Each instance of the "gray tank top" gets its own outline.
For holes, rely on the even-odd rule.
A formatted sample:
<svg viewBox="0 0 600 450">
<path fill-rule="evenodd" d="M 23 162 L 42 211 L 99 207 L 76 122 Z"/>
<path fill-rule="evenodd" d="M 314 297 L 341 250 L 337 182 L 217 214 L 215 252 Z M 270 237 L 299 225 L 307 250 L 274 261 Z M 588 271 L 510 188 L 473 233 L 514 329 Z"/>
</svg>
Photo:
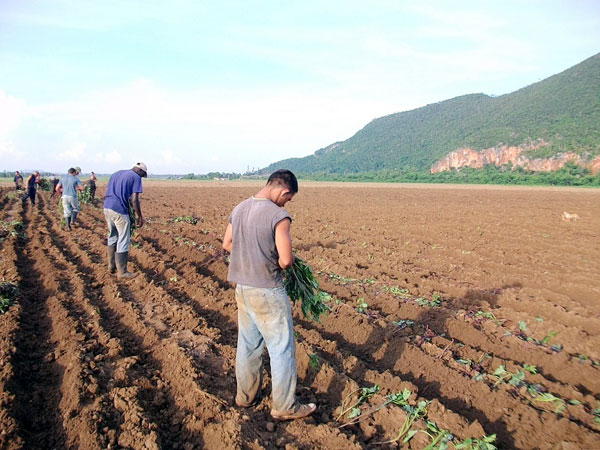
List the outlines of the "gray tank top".
<svg viewBox="0 0 600 450">
<path fill-rule="evenodd" d="M 232 248 L 228 273 L 228 281 L 254 287 L 265 288 L 270 288 L 283 286 L 282 272 L 278 262 L 279 257 L 275 244 L 275 227 L 282 219 L 292 219 L 285 210 L 268 199 L 251 197 L 235 207 L 229 218 L 229 222 L 232 226 Z"/>
</svg>

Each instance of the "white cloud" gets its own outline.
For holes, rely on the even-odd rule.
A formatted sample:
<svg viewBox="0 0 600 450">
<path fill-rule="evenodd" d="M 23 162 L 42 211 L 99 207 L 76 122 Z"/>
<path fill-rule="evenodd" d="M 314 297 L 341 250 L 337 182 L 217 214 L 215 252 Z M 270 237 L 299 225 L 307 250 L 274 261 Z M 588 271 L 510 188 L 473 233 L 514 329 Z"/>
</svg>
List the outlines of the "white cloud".
<svg viewBox="0 0 600 450">
<path fill-rule="evenodd" d="M 87 147 L 87 144 L 82 142 L 76 142 L 71 144 L 67 149 L 55 155 L 55 159 L 58 161 L 64 161 L 71 162 L 75 165 L 77 161 L 81 161 L 85 151 Z"/>
<path fill-rule="evenodd" d="M 377 101 L 351 99 L 342 91 L 326 91 L 302 87 L 291 89 L 276 88 L 265 90 L 195 90 L 182 92 L 164 89 L 147 80 L 140 80 L 113 89 L 94 92 L 63 102 L 40 105 L 33 109 L 33 126 L 69 144 L 55 144 L 54 161 L 65 161 L 85 168 L 97 165 L 96 172 L 116 170 L 127 154 L 127 163 L 139 160 L 148 163 L 151 173 L 171 172 L 186 173 L 192 171 L 199 173 L 213 170 L 244 171 L 248 166 L 255 167 L 265 166 L 278 159 L 309 154 L 333 141 L 347 138 L 370 120 L 388 112 L 385 105 Z M 107 153 L 106 146 L 113 149 Z"/>
<path fill-rule="evenodd" d="M 54 169 L 66 162 L 101 173 L 114 171 L 143 160 L 153 173 L 170 172 L 244 171 L 248 167 L 261 167 L 280 159 L 305 156 L 338 140 L 345 140 L 374 118 L 473 92 L 500 94 L 525 86 L 523 80 L 537 81 L 546 68 L 541 66 L 539 30 L 555 29 L 557 21 L 537 21 L 541 2 L 529 8 L 510 1 L 510 8 L 475 3 L 449 5 L 443 1 L 425 3 L 377 2 L 377 7 L 352 0 L 341 5 L 310 1 L 290 7 L 265 3 L 245 10 L 232 1 L 213 6 L 199 2 L 179 2 L 165 9 L 161 0 L 127 3 L 111 0 L 95 3 L 72 0 L 57 0 L 47 3 L 9 5 L 0 12 L 0 22 L 24 28 L 25 36 L 56 32 L 82 37 L 83 49 L 72 39 L 62 48 L 40 46 L 40 56 L 54 55 L 46 65 L 49 83 L 56 82 L 57 92 L 42 97 L 62 100 L 34 101 L 35 92 L 15 82 L 15 92 L 27 92 L 27 102 L 0 91 L 0 158 L 11 163 L 24 154 L 42 168 Z M 119 36 L 143 38 L 149 49 L 158 36 L 170 55 L 185 56 L 176 61 L 152 52 L 128 54 L 130 47 L 115 48 L 109 35 L 118 28 Z M 36 57 L 15 47 L 12 67 L 20 68 L 28 58 Z M 569 48 L 576 33 L 568 32 L 560 40 Z M 100 34 L 107 39 L 111 63 L 106 60 Z M 207 26 L 198 31 L 196 20 L 201 16 Z M 97 39 L 99 54 L 86 47 Z M 94 70 L 106 61 L 106 71 Z M 557 44 L 548 42 L 545 46 L 553 51 Z M 580 24 L 581 12 L 571 18 Z M 137 49 L 137 38 L 128 42 Z M 268 7 L 269 14 L 263 14 L 260 7 Z"/>
<path fill-rule="evenodd" d="M 16 152 L 14 143 L 10 141 L 0 141 L 0 155 L 3 159 L 7 158 L 12 158 L 16 156 Z"/>
<path fill-rule="evenodd" d="M 181 172 L 186 165 L 186 161 L 173 153 L 171 150 L 158 150 L 151 158 L 141 157 L 137 161 L 145 162 L 148 167 L 149 173 L 176 173 Z"/>
<path fill-rule="evenodd" d="M 100 164 L 107 163 L 110 165 L 115 165 L 121 162 L 122 158 L 121 153 L 115 150 L 106 152 L 95 153 L 91 159 L 94 164 Z"/>
<path fill-rule="evenodd" d="M 7 138 L 16 129 L 27 114 L 27 106 L 24 100 L 13 97 L 2 91 L 0 91 L 0 138 Z"/>
</svg>

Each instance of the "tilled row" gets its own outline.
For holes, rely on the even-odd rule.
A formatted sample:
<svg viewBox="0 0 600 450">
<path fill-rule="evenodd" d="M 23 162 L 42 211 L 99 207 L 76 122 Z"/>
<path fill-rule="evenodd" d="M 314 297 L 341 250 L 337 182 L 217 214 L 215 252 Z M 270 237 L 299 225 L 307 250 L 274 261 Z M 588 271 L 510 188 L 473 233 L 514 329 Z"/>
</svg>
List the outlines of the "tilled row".
<svg viewBox="0 0 600 450">
<path fill-rule="evenodd" d="M 326 368 L 323 373 L 332 378 L 326 380 L 322 376 L 313 377 L 312 384 L 316 392 L 316 399 L 321 406 L 322 414 L 316 418 L 317 422 L 329 423 L 331 418 L 339 407 L 340 399 L 334 392 L 340 388 L 340 393 L 355 390 L 358 385 L 356 381 L 345 374 L 345 364 L 340 364 L 337 370 L 327 366 L 328 359 L 324 358 L 322 366 Z M 189 271 L 190 264 L 186 261 L 178 261 L 164 255 L 172 255 L 173 244 L 164 233 L 160 235 L 150 238 L 151 248 L 143 245 L 144 254 L 158 261 L 167 257 L 169 262 L 163 261 L 163 272 L 161 282 L 166 284 L 168 275 L 178 279 L 175 290 L 190 290 L 201 282 L 202 275 Z M 407 416 L 400 411 L 390 423 L 388 428 L 374 432 L 375 426 L 367 421 L 361 422 L 361 426 L 357 428 L 361 441 L 368 442 L 377 436 L 382 440 L 385 436 L 390 437 L 394 431 L 399 429 Z M 447 422 L 453 423 L 454 432 L 457 436 L 465 438 L 469 436 L 463 431 L 468 429 L 476 435 L 483 435 L 483 429 L 472 426 L 464 419 L 459 420 L 441 405 L 437 401 L 433 401 L 431 411 L 442 411 L 446 412 L 446 417 L 438 416 L 435 420 L 442 424 Z M 413 384 L 404 382 L 396 377 L 391 377 L 395 380 L 390 384 L 390 375 L 380 374 L 375 370 L 371 370 L 369 380 L 361 379 L 370 383 L 385 382 L 386 389 L 401 388 L 407 388 L 416 394 L 418 390 Z M 300 375 L 303 379 L 303 384 L 311 384 L 310 376 L 303 372 L 307 367 L 308 354 L 305 344 L 299 343 L 297 354 L 300 368 Z M 319 348 L 315 353 L 324 353 L 323 345 L 327 344 L 321 335 L 317 340 Z M 299 327 L 298 331 L 301 339 L 305 332 L 310 334 L 310 330 Z M 369 427 L 369 433 L 363 432 L 361 427 Z M 230 314 L 234 318 L 235 311 L 229 308 Z M 461 429 L 455 425 L 460 422 L 464 423 Z M 214 272 L 222 272 L 221 268 L 216 268 Z M 352 354 L 347 359 L 357 359 Z M 145 237 L 152 233 L 146 230 Z M 454 419 L 448 421 L 448 416 Z"/>
<path fill-rule="evenodd" d="M 197 381 L 199 376 L 190 357 L 174 338 L 161 336 L 165 330 L 160 326 L 154 326 L 146 320 L 148 309 L 153 307 L 153 300 L 168 295 L 160 287 L 138 283 L 123 284 L 106 275 L 105 265 L 99 263 L 100 255 L 81 248 L 81 243 L 91 241 L 82 235 L 87 232 L 83 227 L 63 238 L 55 238 L 57 245 L 68 260 L 76 266 L 74 270 L 84 286 L 93 287 L 101 284 L 100 292 L 89 291 L 84 293 L 93 306 L 99 310 L 100 322 L 117 340 L 123 357 L 117 359 L 110 382 L 116 383 L 112 397 L 115 408 L 122 409 L 126 407 L 133 411 L 125 412 L 121 430 L 116 430 L 119 446 L 135 440 L 138 444 L 151 445 L 154 440 L 158 446 L 176 448 L 180 445 L 203 446 L 216 441 L 223 442 L 223 435 L 229 436 L 227 443 L 235 447 L 239 439 L 239 430 L 228 430 L 228 434 L 220 431 L 221 424 L 226 417 L 236 413 L 225 408 L 221 400 L 203 390 Z M 203 329 L 202 319 L 196 321 L 195 331 Z M 185 311 L 178 316 L 185 321 Z M 137 399 L 138 404 L 132 403 L 127 399 Z"/>
<path fill-rule="evenodd" d="M 219 300 L 215 301 L 209 293 L 199 291 L 198 286 L 205 285 L 206 277 L 196 271 L 190 283 L 188 277 L 180 273 L 176 263 L 164 260 L 169 258 L 168 254 L 159 254 L 148 248 L 133 251 L 135 263 L 135 270 L 140 270 L 149 285 L 161 289 L 166 293 L 157 302 L 161 308 L 160 319 L 169 316 L 170 312 L 182 307 L 192 308 L 194 313 L 199 314 L 199 321 L 206 320 L 220 330 L 225 336 L 214 335 L 210 342 L 199 341 L 196 336 L 190 336 L 189 330 L 179 329 L 170 322 L 165 321 L 165 334 L 174 336 L 180 344 L 188 348 L 200 367 L 205 379 L 200 381 L 212 392 L 217 392 L 226 399 L 228 404 L 232 404 L 234 391 L 233 364 L 235 350 L 232 344 L 235 333 L 225 333 L 226 327 L 235 327 L 235 308 L 225 308 L 225 314 L 213 306 L 218 306 Z M 271 421 L 266 400 L 261 408 L 249 412 L 241 418 L 243 441 L 269 446 L 282 445 L 289 441 L 304 442 L 308 431 L 306 424 L 283 424 L 276 429 L 273 425 L 271 430 L 267 424 Z M 351 441 L 336 429 L 320 424 L 321 432 L 310 442 L 319 448 L 337 442 L 342 446 L 347 446 Z M 211 308 L 201 305 L 207 298 L 212 299 Z M 90 254 L 94 254 L 96 245 L 92 245 L 86 251 Z M 265 378 L 265 385 L 268 385 L 268 374 Z M 77 231 L 90 233 L 90 229 Z M 147 294 L 152 300 L 156 297 Z M 205 325 L 201 328 L 212 329 Z M 171 278 L 178 278 L 173 282 Z"/>
<path fill-rule="evenodd" d="M 585 371 L 595 372 L 592 366 L 581 367 L 579 361 L 547 353 L 543 348 L 538 352 L 523 348 L 520 341 L 512 342 L 517 351 L 516 358 L 514 348 L 506 346 L 506 342 L 496 343 L 499 339 L 506 340 L 505 336 L 491 338 L 482 331 L 469 326 L 465 328 L 465 322 L 470 325 L 468 320 L 461 319 L 451 316 L 457 314 L 453 311 L 443 311 L 445 321 L 444 325 L 452 329 L 452 341 L 448 341 L 440 351 L 446 350 L 447 355 L 440 362 L 461 374 L 461 378 L 465 378 L 465 372 L 456 360 L 461 358 L 460 348 L 466 344 L 468 349 L 475 349 L 474 344 L 480 351 L 480 356 L 486 353 L 494 357 L 492 363 L 496 365 L 505 364 L 508 370 L 513 370 L 518 363 L 515 359 L 521 357 L 525 360 L 519 364 L 537 363 L 542 371 L 551 374 L 549 379 L 540 374 L 532 377 L 532 381 L 565 398 L 578 403 L 573 405 L 568 405 L 568 417 L 574 421 L 589 429 L 593 424 L 594 417 L 588 412 L 593 406 L 594 398 L 590 395 L 581 393 L 568 383 L 581 384 L 581 378 L 572 378 L 581 376 L 581 369 L 583 369 L 583 385 L 590 382 L 589 388 L 594 389 L 593 385 L 595 377 L 586 377 Z M 415 305 L 400 304 L 392 296 L 380 295 L 377 302 L 387 306 L 389 311 L 391 305 L 398 304 L 397 309 L 394 314 L 390 314 L 391 319 L 402 317 L 406 319 L 423 320 L 427 319 L 423 314 L 423 309 Z M 373 346 L 362 346 L 361 351 L 373 353 L 381 346 L 380 340 L 370 338 L 361 325 L 361 330 L 356 330 L 357 340 L 368 343 L 372 340 Z M 507 400 L 510 406 L 513 395 L 512 388 L 505 385 L 495 388 L 492 384 L 484 394 L 488 397 L 496 392 L 506 391 L 506 396 L 499 401 Z M 159 247 L 160 252 L 172 253 L 172 244 L 167 233 L 161 233 L 164 237 L 157 236 L 154 240 L 154 247 L 158 246 L 157 242 L 163 242 Z M 556 418 L 552 411 L 556 405 L 540 403 L 534 404 L 528 403 L 536 408 L 544 410 L 545 405 L 550 411 L 546 419 L 542 418 L 541 423 L 545 420 L 552 421 Z M 440 353 L 433 351 L 427 352 L 428 345 L 421 345 L 418 354 L 428 359 L 439 358 Z M 471 420 L 481 419 L 483 423 L 490 422 L 485 412 L 470 415 Z M 496 426 L 491 429 L 501 435 L 507 436 L 513 432 L 509 429 Z M 462 406 L 449 396 L 448 401 L 449 406 Z M 356 292 L 350 293 L 346 292 L 341 293 L 350 299 L 356 297 Z M 562 384 L 552 381 L 556 376 L 559 380 L 566 377 Z M 395 353 L 392 360 L 401 358 L 401 353 Z M 579 371 L 573 369 L 572 364 L 578 364 Z M 183 264 L 179 273 L 183 273 L 185 265 Z M 376 361 L 367 361 L 370 367 Z M 512 417 L 518 417 L 520 413 L 516 412 Z M 468 377 L 463 385 L 468 386 Z M 327 329 L 331 329 L 329 319 Z M 516 404 L 520 404 L 520 400 L 516 400 Z M 493 422 L 500 420 L 496 417 Z M 489 377 L 491 381 L 497 379 Z M 427 386 L 422 384 L 422 389 Z M 528 433 L 523 433 L 524 438 Z"/>
<path fill-rule="evenodd" d="M 138 248 L 131 248 L 132 263 L 143 275 L 125 284 L 106 274 L 103 243 L 104 227 L 101 210 L 86 207 L 82 227 L 63 235 L 51 207 L 35 225 L 51 233 L 40 237 L 43 247 L 51 249 L 52 265 L 63 267 L 68 275 L 56 276 L 59 291 L 75 292 L 74 296 L 57 295 L 63 308 L 55 323 L 69 323 L 83 339 L 79 355 L 85 363 L 68 378 L 80 381 L 76 392 L 58 408 L 67 411 L 79 402 L 85 411 L 85 399 L 93 391 L 98 406 L 88 409 L 107 442 L 123 446 L 183 448 L 184 444 L 207 444 L 226 441 L 234 447 L 254 442 L 256 446 L 283 446 L 286 442 L 332 448 L 370 445 L 390 439 L 410 420 L 408 411 L 427 399 L 427 418 L 461 439 L 497 431 L 500 443 L 507 447 L 525 447 L 534 442 L 559 442 L 571 434 L 570 442 L 583 446 L 588 445 L 593 432 L 582 425 L 584 417 L 569 422 L 542 407 L 540 412 L 527 404 L 506 385 L 494 386 L 492 377 L 477 383 L 459 360 L 474 361 L 487 353 L 492 356 L 481 364 L 488 372 L 498 364 L 513 372 L 525 363 L 537 364 L 540 373 L 530 379 L 563 397 L 590 403 L 595 386 L 588 380 L 581 391 L 573 387 L 570 377 L 551 365 L 556 355 L 543 359 L 544 350 L 502 335 L 502 325 L 495 331 L 492 321 L 474 323 L 473 318 L 451 309 L 425 308 L 399 301 L 385 292 L 369 297 L 363 286 L 343 286 L 324 280 L 323 287 L 348 304 L 340 306 L 317 327 L 296 315 L 298 337 L 297 356 L 301 384 L 311 387 L 315 394 L 302 391 L 300 397 L 320 403 L 320 413 L 314 418 L 273 427 L 255 426 L 269 421 L 268 399 L 264 398 L 257 408 L 240 414 L 222 403 L 230 404 L 235 389 L 233 379 L 235 312 L 232 293 L 225 279 L 226 267 L 219 253 L 219 234 L 179 224 L 171 230 L 168 225 L 151 223 L 139 231 Z M 381 389 L 362 405 L 362 416 L 339 415 L 341 407 L 353 398 L 351 392 L 378 385 Z M 422 416 L 413 424 L 420 432 L 410 441 L 416 449 L 428 445 L 432 431 Z M 376 406 L 405 388 L 412 393 L 405 409 Z M 356 299 L 364 295 L 375 314 L 358 313 L 354 308 Z M 411 320 L 419 325 L 399 333 L 394 321 Z M 554 430 L 550 438 L 531 432 L 537 427 Z M 425 323 L 431 323 L 432 336 L 423 332 Z M 49 276 L 41 282 L 52 286 Z M 201 394 L 187 393 L 196 387 Z M 96 373 L 88 362 L 101 369 Z"/>
<path fill-rule="evenodd" d="M 568 358 L 577 360 L 577 368 L 581 367 L 580 362 L 591 365 L 593 360 L 600 362 L 600 355 L 597 344 L 600 338 L 595 334 L 590 334 L 596 330 L 600 331 L 600 324 L 593 309 L 578 309 L 568 310 L 563 306 L 547 303 L 542 300 L 526 303 L 530 306 L 519 311 L 503 305 L 499 308 L 491 308 L 495 298 L 505 291 L 509 293 L 515 289 L 511 285 L 506 287 L 489 290 L 471 290 L 467 298 L 447 298 L 440 293 L 440 308 L 436 308 L 440 316 L 454 316 L 462 310 L 487 315 L 501 314 L 503 326 L 501 331 L 503 339 L 508 335 L 519 336 L 546 342 L 549 349 L 552 345 L 562 355 L 558 358 L 562 366 L 565 353 Z M 397 309 L 397 304 L 392 295 L 385 295 L 384 288 L 398 288 L 402 286 L 404 291 L 412 291 L 408 280 L 385 281 L 385 277 L 361 279 L 356 270 L 342 271 L 337 263 L 326 254 L 311 249 L 307 254 L 306 260 L 316 262 L 314 269 L 321 270 L 324 276 L 323 287 L 328 290 L 335 290 L 339 279 L 347 280 L 348 289 L 352 289 L 355 300 L 361 297 L 365 298 L 368 304 L 376 304 L 379 309 L 390 311 Z M 421 277 L 430 278 L 435 275 L 423 273 Z M 411 298 L 418 298 L 418 295 L 412 294 Z M 431 296 L 434 290 L 426 295 Z M 510 304 L 519 303 L 514 301 Z"/>
<path fill-rule="evenodd" d="M 443 335 L 462 344 L 471 346 L 500 359 L 522 366 L 526 364 L 536 366 L 541 372 L 562 383 L 581 387 L 592 393 L 600 393 L 599 369 L 592 360 L 584 360 L 580 357 L 542 343 L 543 339 L 535 340 L 516 324 L 509 326 L 508 322 L 497 318 L 489 311 L 480 310 L 474 311 L 457 310 L 442 306 L 421 306 L 410 296 L 406 297 L 402 295 L 398 298 L 378 286 L 366 284 L 349 284 L 343 285 L 326 278 L 322 284 L 323 289 L 350 305 L 356 306 L 356 299 L 362 298 L 367 305 L 366 309 L 373 314 L 384 314 L 394 321 L 405 320 L 426 324 L 438 335 Z"/>
<path fill-rule="evenodd" d="M 341 304 L 319 329 L 321 335 L 332 341 L 349 356 L 360 357 L 361 366 L 357 369 L 359 373 L 369 368 L 377 367 L 381 371 L 387 370 L 405 380 L 409 380 L 419 387 L 421 395 L 441 402 L 448 408 L 458 412 L 466 418 L 479 421 L 487 432 L 497 433 L 500 444 L 509 447 L 525 448 L 545 440 L 550 433 L 554 443 L 567 437 L 576 441 L 581 439 L 582 445 L 591 445 L 598 434 L 586 427 L 550 412 L 540 411 L 523 402 L 504 386 L 496 388 L 485 383 L 479 383 L 466 376 L 459 368 L 442 357 L 444 349 L 435 346 L 435 352 L 418 336 L 416 341 L 412 335 L 404 337 L 395 335 L 394 325 L 385 327 L 363 314 L 359 314 L 351 307 Z"/>
<path fill-rule="evenodd" d="M 19 334 L 19 319 L 22 315 L 21 296 L 18 292 L 17 297 L 0 317 L 0 423 L 2 427 L 0 434 L 0 448 L 13 449 L 22 448 L 23 442 L 18 430 L 18 424 L 15 418 L 15 394 L 8 389 L 9 385 L 14 384 L 15 368 L 12 359 L 17 352 L 16 341 Z M 17 266 L 18 256 L 25 242 L 22 237 L 13 236 L 0 239 L 0 277 L 3 282 L 12 283 L 12 286 L 22 286 L 22 281 Z M 2 220 L 9 221 L 20 216 L 17 210 L 16 198 L 9 198 L 7 190 L 0 190 L 0 194 L 3 198 L 1 202 Z"/>
<path fill-rule="evenodd" d="M 501 326 L 495 330 L 498 335 L 491 340 L 497 343 L 495 352 L 507 352 L 512 356 L 516 348 L 522 363 L 548 366 L 558 370 L 561 381 L 573 384 L 582 384 L 589 390 L 596 392 L 596 388 L 585 384 L 596 379 L 596 367 L 587 367 L 599 362 L 594 337 L 588 335 L 589 331 L 600 325 L 594 317 L 581 317 L 582 313 L 568 312 L 563 308 L 554 308 L 550 318 L 542 318 L 547 308 L 540 308 L 538 304 L 536 311 L 515 311 L 503 306 L 501 310 L 502 317 Z M 169 252 L 182 253 L 182 249 L 176 249 L 165 237 L 171 237 L 179 247 L 188 246 L 186 250 L 191 256 L 200 248 L 206 253 L 206 246 L 215 248 L 211 243 L 197 242 L 197 230 L 179 226 L 177 231 L 170 229 L 170 224 L 161 224 L 160 236 Z M 383 309 L 398 308 L 392 296 L 381 295 L 380 280 L 369 290 L 357 290 L 355 297 L 365 297 L 369 303 L 373 302 Z M 447 307 L 435 308 L 443 319 L 435 318 L 440 324 L 437 328 L 444 328 L 446 318 L 458 315 L 464 306 L 461 301 L 443 300 Z M 161 239 L 157 230 L 151 228 L 144 233 L 146 238 L 150 233 L 155 234 L 149 241 L 156 246 Z M 455 329 L 463 334 L 471 334 L 471 327 L 464 327 L 462 321 L 457 321 Z M 467 312 L 494 316 L 490 310 L 483 306 Z M 334 262 L 320 254 L 318 266 L 330 267 Z M 481 291 L 479 303 L 486 305 L 485 299 L 489 296 L 497 294 L 498 290 L 493 293 Z M 523 338 L 532 343 L 544 342 L 544 346 L 527 345 L 523 348 Z M 535 361 L 527 361 L 532 353 Z M 475 337 L 478 341 L 481 335 L 476 333 Z M 331 287 L 324 283 L 326 289 Z"/>
<path fill-rule="evenodd" d="M 137 359 L 124 354 L 118 337 L 114 337 L 105 327 L 100 306 L 104 301 L 98 293 L 99 283 L 83 277 L 78 266 L 71 261 L 64 240 L 55 232 L 50 221 L 46 215 L 46 227 L 53 232 L 45 236 L 42 243 L 47 253 L 48 260 L 58 272 L 46 271 L 50 283 L 57 284 L 56 288 L 62 295 L 62 303 L 75 324 L 70 328 L 72 335 L 66 342 L 75 342 L 75 350 L 69 354 L 79 354 L 79 379 L 72 384 L 78 386 L 83 398 L 74 398 L 71 402 L 72 418 L 88 417 L 88 438 L 84 440 L 84 446 L 95 447 L 103 447 L 120 445 L 129 446 L 142 443 L 149 448 L 157 448 L 158 437 L 155 431 L 156 425 L 144 418 L 143 409 L 140 405 L 136 395 L 139 388 L 132 385 L 127 372 Z M 128 417 L 139 417 L 139 421 L 128 421 Z M 68 426 L 72 426 L 74 421 L 67 421 Z M 140 424 L 133 427 L 129 425 L 136 422 Z"/>
<path fill-rule="evenodd" d="M 20 219 L 25 227 L 23 233 L 18 237 L 16 265 L 21 282 L 20 312 L 14 342 L 14 351 L 10 356 L 9 362 L 13 367 L 13 376 L 6 384 L 5 389 L 15 398 L 10 413 L 16 422 L 15 441 L 20 443 L 14 448 L 42 448 L 46 445 L 53 447 L 63 447 L 67 441 L 66 432 L 63 425 L 61 405 L 61 390 L 67 385 L 72 373 L 65 373 L 65 367 L 72 361 L 56 361 L 55 356 L 67 350 L 68 345 L 62 342 L 61 329 L 70 329 L 72 324 L 63 315 L 56 291 L 50 286 L 45 286 L 42 272 L 44 261 L 39 240 L 42 201 L 38 199 L 38 204 L 34 206 L 24 204 L 20 214 Z"/>
</svg>

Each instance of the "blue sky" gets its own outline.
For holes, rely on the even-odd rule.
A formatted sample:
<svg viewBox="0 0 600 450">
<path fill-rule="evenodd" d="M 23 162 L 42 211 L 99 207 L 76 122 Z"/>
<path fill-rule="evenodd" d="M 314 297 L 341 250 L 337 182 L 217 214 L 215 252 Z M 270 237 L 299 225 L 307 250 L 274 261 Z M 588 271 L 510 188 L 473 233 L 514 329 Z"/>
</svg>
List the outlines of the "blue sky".
<svg viewBox="0 0 600 450">
<path fill-rule="evenodd" d="M 600 1 L 538 1 L 297 1 L 173 1 L 0 0 L 0 169 L 34 169 L 63 172 L 70 166 L 81 166 L 84 172 L 108 173 L 144 160 L 152 173 L 205 173 L 211 171 L 242 172 L 286 158 L 305 156 L 336 141 L 345 140 L 375 118 L 469 93 L 505 94 L 565 70 L 600 51 Z"/>
</svg>

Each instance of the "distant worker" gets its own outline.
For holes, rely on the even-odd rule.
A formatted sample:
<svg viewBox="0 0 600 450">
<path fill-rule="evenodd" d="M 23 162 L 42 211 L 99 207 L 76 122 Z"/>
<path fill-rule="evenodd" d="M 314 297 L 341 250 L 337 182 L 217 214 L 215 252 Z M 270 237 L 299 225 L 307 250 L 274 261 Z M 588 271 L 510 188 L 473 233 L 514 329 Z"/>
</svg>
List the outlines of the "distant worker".
<svg viewBox="0 0 600 450">
<path fill-rule="evenodd" d="M 39 171 L 34 171 L 27 179 L 26 184 L 27 188 L 25 194 L 21 198 L 22 202 L 25 203 L 28 197 L 30 200 L 32 205 L 35 205 L 36 193 L 37 189 L 37 185 L 39 182 Z"/>
<path fill-rule="evenodd" d="M 143 219 L 138 195 L 143 192 L 141 177 L 147 177 L 147 166 L 141 162 L 137 162 L 131 170 L 120 170 L 111 175 L 106 189 L 103 207 L 105 217 L 108 227 L 107 256 L 109 271 L 114 274 L 116 270 L 118 278 L 134 278 L 138 273 L 127 272 L 127 268 L 130 238 L 130 230 L 129 203 L 130 199 L 137 218 L 135 223 L 138 228 L 143 226 Z"/>
<path fill-rule="evenodd" d="M 56 188 L 57 185 L 60 179 L 53 174 L 52 175 L 49 179 L 49 180 L 51 183 L 51 189 L 52 191 L 51 198 L 53 198 L 57 195 Z"/>
<path fill-rule="evenodd" d="M 266 185 L 254 196 L 243 201 L 235 207 L 230 216 L 223 240 L 223 249 L 231 253 L 227 280 L 236 283 L 235 294 L 238 311 L 238 333 L 236 357 L 236 371 L 237 391 L 235 399 L 236 406 L 250 407 L 256 400 L 261 384 L 263 349 L 266 343 L 270 359 L 272 383 L 272 406 L 270 414 L 275 420 L 292 420 L 308 416 L 317 409 L 314 403 L 302 404 L 296 399 L 297 369 L 295 355 L 294 334 L 290 302 L 283 283 L 282 270 L 291 266 L 294 259 L 290 234 L 291 216 L 282 208 L 298 191 L 297 179 L 290 170 L 279 170 L 271 174 Z"/>
<path fill-rule="evenodd" d="M 89 181 L 91 200 L 92 204 L 93 203 L 95 199 L 96 185 L 97 178 L 94 173 L 93 170 L 90 174 Z"/>
<path fill-rule="evenodd" d="M 58 182 L 56 186 L 56 192 L 61 194 L 62 196 L 63 215 L 65 219 L 67 230 L 70 231 L 75 224 L 78 213 L 78 204 L 77 191 L 83 191 L 83 186 L 80 180 L 76 176 L 76 171 L 74 168 L 70 168 L 67 175 L 63 176 Z"/>
<path fill-rule="evenodd" d="M 14 180 L 13 178 L 15 185 L 15 190 L 18 190 L 22 188 L 23 178 L 19 171 L 16 171 L 15 173 Z"/>
</svg>

